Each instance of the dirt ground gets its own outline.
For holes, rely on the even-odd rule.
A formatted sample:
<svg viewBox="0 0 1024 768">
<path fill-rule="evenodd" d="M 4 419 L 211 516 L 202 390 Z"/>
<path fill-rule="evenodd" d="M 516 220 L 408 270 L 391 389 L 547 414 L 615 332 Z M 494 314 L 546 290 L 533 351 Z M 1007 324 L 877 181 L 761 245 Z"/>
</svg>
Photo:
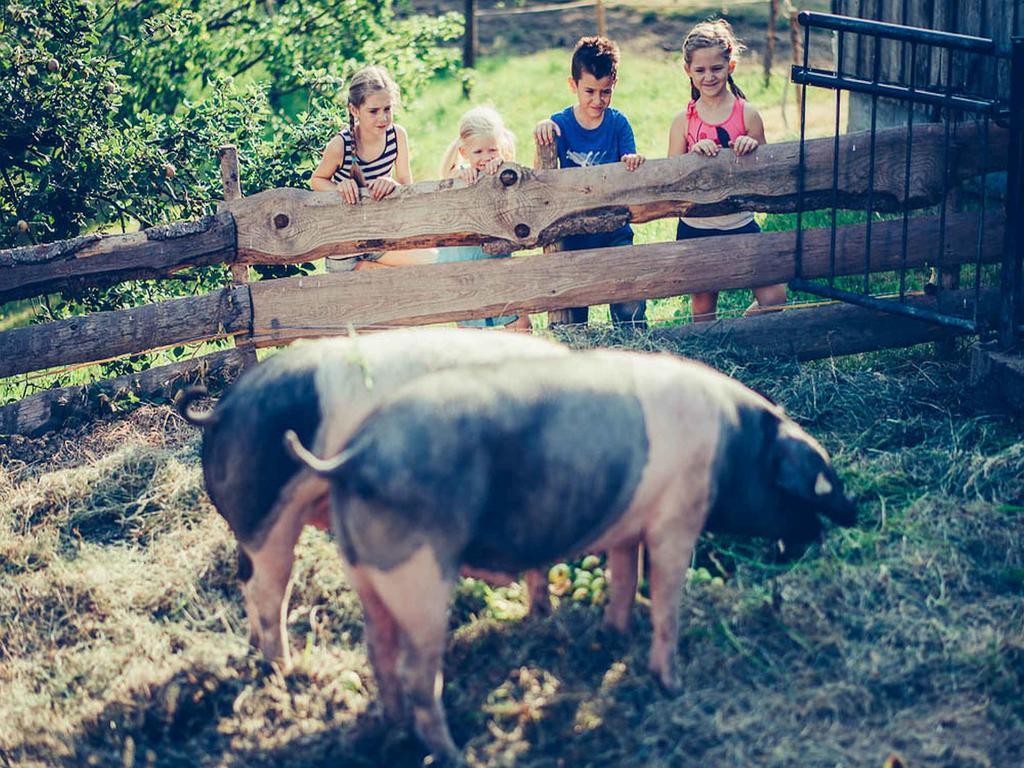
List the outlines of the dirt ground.
<svg viewBox="0 0 1024 768">
<path fill-rule="evenodd" d="M 521 589 L 493 590 L 470 580 L 460 586 L 451 612 L 445 699 L 453 731 L 471 766 L 545 768 L 604 766 L 817 766 L 893 768 L 895 754 L 909 767 L 999 768 L 1024 764 L 1024 446 L 1021 421 L 968 389 L 963 358 L 936 362 L 929 348 L 814 363 L 740 359 L 726 351 L 633 339 L 633 346 L 696 355 L 770 395 L 826 445 L 861 512 L 857 528 L 832 531 L 795 563 L 777 564 L 768 543 L 706 538 L 682 599 L 683 694 L 666 696 L 645 671 L 651 623 L 639 605 L 631 638 L 604 635 L 598 606 L 564 600 L 551 618 L 527 618 Z M 286 676 L 248 650 L 232 537 L 202 491 L 198 435 L 166 407 L 148 406 L 40 440 L 0 439 L 0 759 L 0 766 L 418 766 L 424 754 L 413 738 L 383 720 L 362 640 L 362 613 L 327 535 L 308 531 L 299 543 L 288 627 L 297 668 Z M 590 337 L 574 340 L 585 346 L 621 341 Z"/>
</svg>

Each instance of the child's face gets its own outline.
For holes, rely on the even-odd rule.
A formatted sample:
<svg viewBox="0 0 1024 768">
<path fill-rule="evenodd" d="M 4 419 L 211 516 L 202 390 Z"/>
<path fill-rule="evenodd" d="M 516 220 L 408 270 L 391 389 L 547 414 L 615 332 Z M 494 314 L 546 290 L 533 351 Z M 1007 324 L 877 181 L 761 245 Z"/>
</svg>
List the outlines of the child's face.
<svg viewBox="0 0 1024 768">
<path fill-rule="evenodd" d="M 492 160 L 501 155 L 499 143 L 496 136 L 472 136 L 463 140 L 460 150 L 462 156 L 475 170 L 481 170 Z"/>
<path fill-rule="evenodd" d="M 685 71 L 702 95 L 714 97 L 720 95 L 726 87 L 728 78 L 735 68 L 736 62 L 729 59 L 721 49 L 708 47 L 695 50 L 692 55 L 690 62 L 684 64 Z"/>
<path fill-rule="evenodd" d="M 368 96 L 360 106 L 356 107 L 350 104 L 349 108 L 353 116 L 359 124 L 362 130 L 367 130 L 375 132 L 383 132 L 392 124 L 393 116 L 392 112 L 393 108 L 391 95 L 385 91 L 379 91 Z"/>
<path fill-rule="evenodd" d="M 571 88 L 578 98 L 579 108 L 584 115 L 591 118 L 600 118 L 606 108 L 610 106 L 616 81 L 611 75 L 596 79 L 593 74 L 583 70 L 578 81 L 570 77 L 569 82 Z"/>
</svg>

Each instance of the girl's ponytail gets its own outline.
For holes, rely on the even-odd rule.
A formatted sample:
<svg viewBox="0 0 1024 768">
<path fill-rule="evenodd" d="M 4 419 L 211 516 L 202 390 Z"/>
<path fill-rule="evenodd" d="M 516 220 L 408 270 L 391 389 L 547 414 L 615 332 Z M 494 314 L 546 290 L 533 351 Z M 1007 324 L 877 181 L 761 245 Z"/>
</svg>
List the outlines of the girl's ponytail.
<svg viewBox="0 0 1024 768">
<path fill-rule="evenodd" d="M 445 179 L 453 178 L 457 175 L 459 151 L 462 145 L 462 137 L 458 136 L 451 142 L 443 156 L 440 167 L 440 178 Z"/>
<path fill-rule="evenodd" d="M 728 85 L 731 91 L 735 97 L 745 100 L 747 100 L 745 94 L 734 81 L 731 74 L 728 77 Z"/>
</svg>

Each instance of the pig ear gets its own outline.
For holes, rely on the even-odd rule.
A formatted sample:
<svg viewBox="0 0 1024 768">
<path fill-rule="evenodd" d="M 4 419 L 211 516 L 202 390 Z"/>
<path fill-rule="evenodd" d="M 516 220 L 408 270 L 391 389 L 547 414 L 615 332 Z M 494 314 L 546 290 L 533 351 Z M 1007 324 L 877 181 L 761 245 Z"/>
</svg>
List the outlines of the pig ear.
<svg viewBox="0 0 1024 768">
<path fill-rule="evenodd" d="M 814 500 L 831 493 L 834 487 L 828 477 L 826 464 L 820 454 L 807 441 L 783 434 L 778 435 L 775 445 L 776 484 L 785 491 L 795 496 L 808 500 Z"/>
</svg>

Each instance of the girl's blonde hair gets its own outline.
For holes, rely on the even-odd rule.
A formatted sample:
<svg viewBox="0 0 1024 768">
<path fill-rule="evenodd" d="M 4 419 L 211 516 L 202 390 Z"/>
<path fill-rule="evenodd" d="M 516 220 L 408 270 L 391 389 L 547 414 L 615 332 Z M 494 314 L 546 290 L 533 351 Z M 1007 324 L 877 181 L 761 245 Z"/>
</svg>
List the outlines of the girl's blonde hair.
<svg viewBox="0 0 1024 768">
<path fill-rule="evenodd" d="M 515 136 L 506 127 L 500 115 L 492 106 L 482 106 L 470 109 L 464 114 L 459 123 L 459 135 L 448 147 L 443 157 L 440 172 L 442 178 L 450 178 L 456 175 L 460 150 L 467 139 L 474 137 L 494 136 L 497 141 L 500 154 L 503 160 L 510 161 L 515 160 Z"/>
<path fill-rule="evenodd" d="M 349 83 L 348 93 L 349 115 L 349 128 L 354 137 L 355 120 L 351 107 L 358 108 L 363 104 L 370 95 L 380 92 L 386 92 L 391 96 L 393 105 L 397 106 L 400 100 L 400 89 L 384 67 L 374 65 L 370 65 L 356 72 L 352 77 Z"/>
<path fill-rule="evenodd" d="M 699 49 L 710 48 L 717 48 L 728 61 L 737 61 L 739 52 L 745 49 L 744 45 L 737 39 L 730 24 L 724 19 L 719 19 L 701 22 L 695 25 L 687 35 L 684 40 L 682 48 L 684 60 L 687 65 L 691 63 L 694 52 Z M 729 88 L 736 97 L 746 99 L 745 95 L 735 83 L 729 73 L 728 78 Z M 700 91 L 693 83 L 691 78 L 691 98 L 695 100 L 700 97 Z"/>
</svg>

